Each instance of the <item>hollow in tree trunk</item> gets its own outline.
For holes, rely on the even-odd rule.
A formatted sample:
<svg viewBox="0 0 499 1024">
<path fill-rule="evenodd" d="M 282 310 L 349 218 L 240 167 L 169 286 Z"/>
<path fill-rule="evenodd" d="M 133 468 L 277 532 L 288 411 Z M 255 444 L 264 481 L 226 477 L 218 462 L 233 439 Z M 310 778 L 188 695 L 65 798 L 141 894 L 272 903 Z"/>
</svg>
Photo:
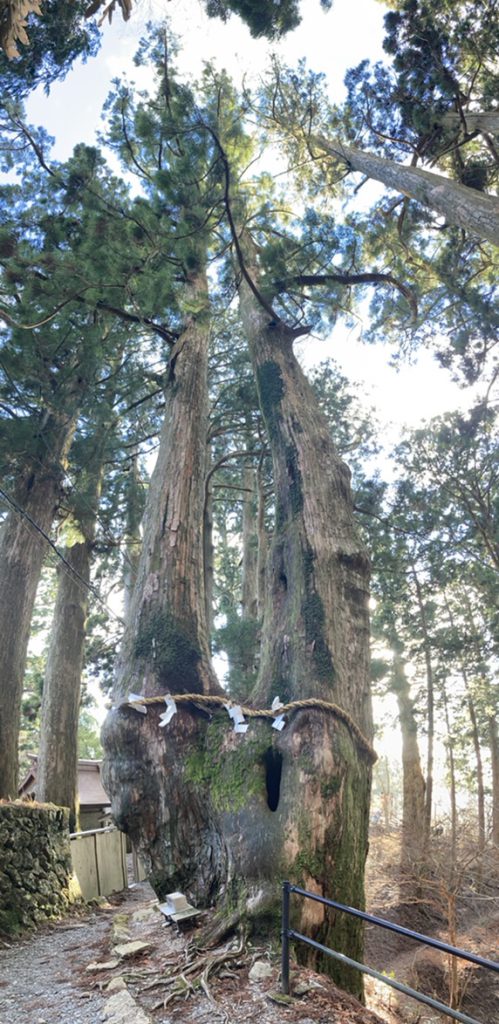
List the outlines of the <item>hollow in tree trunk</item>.
<svg viewBox="0 0 499 1024">
<path fill-rule="evenodd" d="M 215 802 L 222 815 L 227 841 L 231 849 L 235 885 L 231 892 L 258 928 L 277 928 L 280 882 L 286 877 L 310 890 L 360 907 L 364 906 L 364 867 L 367 845 L 371 758 L 357 737 L 355 725 L 369 741 L 371 734 L 369 683 L 368 560 L 354 525 L 348 469 L 337 456 L 328 425 L 293 354 L 291 332 L 273 324 L 244 283 L 240 295 L 241 310 L 273 459 L 276 510 L 275 533 L 269 561 L 260 671 L 250 703 L 268 708 L 276 695 L 286 702 L 315 697 L 337 705 L 347 714 L 343 722 L 331 711 L 306 707 L 291 715 L 283 732 L 272 729 L 271 721 L 252 721 L 246 734 L 242 736 L 211 726 L 211 748 L 206 764 Z M 312 938 L 361 960 L 363 931 L 353 919 L 327 911 L 321 904 L 302 900 L 295 906 L 294 925 Z M 321 966 L 359 996 L 363 992 L 359 974 L 324 957 Z"/>
</svg>

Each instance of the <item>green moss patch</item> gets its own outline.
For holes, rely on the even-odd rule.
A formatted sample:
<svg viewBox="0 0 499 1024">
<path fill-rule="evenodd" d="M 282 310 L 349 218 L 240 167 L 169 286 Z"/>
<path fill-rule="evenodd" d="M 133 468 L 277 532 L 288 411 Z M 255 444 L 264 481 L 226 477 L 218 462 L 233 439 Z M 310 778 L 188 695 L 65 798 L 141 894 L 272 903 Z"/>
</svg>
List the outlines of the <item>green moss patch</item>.
<svg viewBox="0 0 499 1024">
<path fill-rule="evenodd" d="M 184 688 L 186 692 L 199 690 L 198 669 L 201 653 L 195 640 L 181 624 L 169 612 L 156 610 L 141 622 L 139 631 L 135 644 L 135 656 L 153 663 L 158 677 L 166 687 Z"/>
</svg>

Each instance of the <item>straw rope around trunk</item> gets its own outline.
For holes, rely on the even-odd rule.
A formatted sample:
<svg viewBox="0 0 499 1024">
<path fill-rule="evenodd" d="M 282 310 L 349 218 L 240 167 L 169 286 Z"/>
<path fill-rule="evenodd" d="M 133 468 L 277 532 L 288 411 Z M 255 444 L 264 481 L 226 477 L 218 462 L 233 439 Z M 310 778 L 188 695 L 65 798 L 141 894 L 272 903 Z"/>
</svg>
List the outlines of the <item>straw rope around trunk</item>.
<svg viewBox="0 0 499 1024">
<path fill-rule="evenodd" d="M 374 749 L 359 727 L 348 713 L 335 704 L 318 698 L 306 698 L 302 700 L 297 700 L 281 706 L 277 709 L 256 709 L 240 705 L 229 697 L 205 694 L 169 694 L 159 695 L 126 701 L 119 705 L 119 709 L 131 707 L 165 704 L 168 699 L 179 705 L 186 705 L 193 704 L 204 708 L 208 707 L 241 706 L 241 712 L 245 718 L 275 718 L 279 715 L 288 715 L 306 709 L 314 709 L 324 711 L 331 714 L 345 725 L 357 742 L 358 746 L 370 759 L 374 763 L 377 759 L 377 755 Z"/>
</svg>

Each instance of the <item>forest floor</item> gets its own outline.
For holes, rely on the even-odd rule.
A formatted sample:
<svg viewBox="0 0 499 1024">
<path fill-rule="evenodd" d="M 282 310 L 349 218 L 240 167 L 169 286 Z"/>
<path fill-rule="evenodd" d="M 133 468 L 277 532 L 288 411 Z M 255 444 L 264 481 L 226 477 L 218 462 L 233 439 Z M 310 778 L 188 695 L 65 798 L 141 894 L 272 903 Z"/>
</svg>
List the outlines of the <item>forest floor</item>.
<svg viewBox="0 0 499 1024">
<path fill-rule="evenodd" d="M 499 861 L 496 850 L 485 867 L 481 881 L 477 876 L 476 857 L 463 850 L 460 866 L 459 894 L 456 900 L 456 934 L 454 942 L 449 936 L 448 917 L 451 894 L 448 876 L 450 857 L 447 837 L 436 837 L 433 842 L 433 859 L 421 898 L 413 898 L 401 878 L 399 869 L 400 833 L 376 828 L 371 833 L 366 882 L 367 905 L 369 912 L 410 929 L 436 938 L 495 962 L 499 962 Z M 364 963 L 445 1004 L 449 1004 L 449 959 L 445 954 L 382 928 L 368 924 L 366 932 Z M 499 975 L 464 961 L 458 961 L 459 1009 L 484 1024 L 499 1022 Z M 448 1018 L 370 978 L 366 982 L 367 1003 L 388 1024 L 448 1024 Z M 462 867 L 469 861 L 469 869 Z"/>
<path fill-rule="evenodd" d="M 165 1024 L 252 1024 L 431 1024 L 445 1020 L 433 1012 L 375 983 L 368 982 L 369 1010 L 338 989 L 326 977 L 292 964 L 292 999 L 284 1001 L 279 988 L 279 951 L 240 945 L 235 941 L 205 952 L 195 948 L 193 930 L 182 934 L 167 926 L 148 883 L 141 883 L 92 907 L 76 910 L 67 918 L 17 942 L 0 942 L 0 1024 Z M 397 837 L 379 833 L 372 840 L 368 881 L 369 910 L 417 929 L 446 937 L 445 923 L 430 907 L 403 903 L 397 879 Z M 369 927 L 365 962 L 447 1002 L 446 965 L 441 955 L 420 947 L 416 953 L 407 939 Z M 494 898 L 469 910 L 467 923 L 461 922 L 459 945 L 496 960 L 495 940 L 499 924 L 499 901 Z M 468 967 L 463 1010 L 486 1024 L 499 1020 L 499 978 Z"/>
<path fill-rule="evenodd" d="M 327 1024 L 383 1024 L 379 1017 L 336 988 L 328 979 L 307 969 L 292 967 L 291 973 L 293 997 L 287 1000 L 279 992 L 279 953 L 266 948 L 240 947 L 236 941 L 206 952 L 197 951 L 192 942 L 193 932 L 179 933 L 171 926 L 166 926 L 154 895 L 147 883 L 141 883 L 88 909 L 73 912 L 67 919 L 39 930 L 35 935 L 9 944 L 0 942 L 0 1024 L 133 1024 L 203 1024 L 221 1022 L 225 1024 Z"/>
</svg>

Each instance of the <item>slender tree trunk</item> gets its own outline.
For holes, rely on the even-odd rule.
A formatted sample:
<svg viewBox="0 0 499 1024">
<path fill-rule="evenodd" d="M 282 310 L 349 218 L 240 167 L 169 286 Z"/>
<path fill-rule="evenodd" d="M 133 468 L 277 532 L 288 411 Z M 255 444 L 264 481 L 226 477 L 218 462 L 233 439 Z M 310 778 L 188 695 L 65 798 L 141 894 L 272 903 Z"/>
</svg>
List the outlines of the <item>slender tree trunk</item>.
<svg viewBox="0 0 499 1024">
<path fill-rule="evenodd" d="M 499 847 L 499 742 L 497 721 L 494 716 L 489 719 L 489 730 L 492 772 L 492 841 L 495 846 Z"/>
<path fill-rule="evenodd" d="M 428 848 L 430 840 L 432 813 L 433 787 L 434 743 L 435 723 L 434 706 L 435 702 L 433 666 L 431 656 L 431 640 L 428 628 L 426 610 L 421 586 L 414 564 L 412 569 L 416 592 L 416 597 L 420 616 L 426 672 L 427 692 L 427 749 L 426 782 L 425 825 L 425 843 Z"/>
<path fill-rule="evenodd" d="M 203 514 L 205 490 L 207 418 L 207 377 L 209 330 L 206 276 L 201 273 L 186 286 L 186 305 L 191 311 L 184 330 L 172 351 L 166 384 L 166 413 L 161 435 L 157 463 L 151 480 L 145 510 L 141 558 L 126 631 L 116 669 L 114 703 L 125 701 L 131 691 L 148 696 L 168 693 L 221 693 L 210 659 L 206 625 L 203 561 Z M 144 716 L 131 708 L 113 710 L 107 717 L 103 732 L 105 785 L 111 797 L 113 814 L 118 826 L 128 833 L 148 869 L 149 877 L 160 897 L 176 888 L 188 893 L 200 906 L 209 904 L 226 878 L 227 866 L 225 847 L 213 813 L 210 794 L 195 776 L 208 718 L 202 711 L 182 706 L 165 729 L 159 727 L 158 706 L 150 707 Z"/>
<path fill-rule="evenodd" d="M 348 470 L 336 454 L 327 423 L 292 351 L 292 339 L 285 329 L 274 327 L 245 283 L 240 292 L 241 311 L 273 459 L 276 509 L 275 533 L 269 562 L 260 672 L 251 703 L 267 708 L 277 695 L 284 701 L 318 697 L 339 705 L 367 738 L 371 736 L 369 685 L 368 561 L 354 526 Z M 362 907 L 364 903 L 363 877 L 367 845 L 371 765 L 352 728 L 327 711 L 304 709 L 293 715 L 282 732 L 271 729 L 269 722 L 252 723 L 247 737 L 226 738 L 221 769 L 229 786 L 224 828 L 234 857 L 235 874 L 244 881 L 248 913 L 268 924 L 274 917 L 281 879 L 287 877 L 313 891 Z M 296 908 L 295 926 L 312 937 L 360 960 L 363 933 L 356 923 L 327 912 L 323 906 L 302 900 Z M 362 982 L 354 971 L 332 965 L 330 959 L 322 965 L 345 986 L 361 996 Z"/>
<path fill-rule="evenodd" d="M 477 796 L 478 844 L 480 856 L 484 853 L 486 837 L 485 814 L 485 793 L 483 764 L 478 723 L 472 691 L 470 685 L 466 666 L 461 662 L 461 674 L 463 680 L 471 726 L 472 738 L 476 764 Z M 477 641 L 477 634 L 469 602 L 466 603 L 474 638 L 474 644 L 479 660 L 481 660 L 479 645 Z M 456 629 L 451 606 L 445 596 L 445 602 L 450 623 L 452 630 Z"/>
<path fill-rule="evenodd" d="M 455 880 L 457 857 L 457 830 L 458 822 L 456 792 L 456 779 L 454 749 L 454 737 L 451 727 L 446 689 L 444 685 L 442 692 L 445 715 L 447 738 L 447 745 L 450 783 L 451 823 L 451 853 L 450 876 L 450 886 L 454 886 Z"/>
<path fill-rule="evenodd" d="M 105 424 L 99 420 L 92 445 L 93 449 L 85 470 L 80 478 L 81 494 L 77 524 L 82 538 L 66 549 L 66 558 L 74 572 L 61 564 L 43 688 L 37 780 L 37 799 L 70 809 L 69 831 L 76 831 L 78 818 L 78 732 L 82 674 L 84 661 L 91 567 L 107 440 Z"/>
<path fill-rule="evenodd" d="M 59 580 L 43 689 L 36 795 L 38 800 L 70 808 L 69 831 L 76 831 L 78 814 L 77 781 L 77 750 L 78 726 L 85 638 L 85 629 L 88 607 L 88 592 L 83 581 L 90 582 L 91 547 L 86 540 L 65 549 L 65 557 L 78 576 L 74 575 L 63 565 L 58 569 Z"/>
<path fill-rule="evenodd" d="M 467 705 L 470 718 L 473 747 L 474 749 L 476 766 L 477 800 L 478 838 L 478 846 L 479 852 L 482 856 L 485 848 L 486 829 L 485 828 L 485 794 L 483 765 L 479 732 L 475 707 L 466 669 L 462 665 L 461 670 L 465 688 Z"/>
<path fill-rule="evenodd" d="M 402 742 L 403 800 L 401 862 L 402 869 L 417 879 L 421 873 L 424 849 L 425 821 L 425 783 L 421 766 L 416 719 L 414 713 L 414 705 L 410 695 L 410 687 L 406 676 L 404 663 L 400 655 L 394 654 L 391 687 L 395 693 L 398 703 Z"/>
<path fill-rule="evenodd" d="M 2 641 L 0 649 L 0 798 L 15 798 L 17 794 L 18 746 L 23 681 L 34 601 L 44 560 L 50 549 L 42 533 L 49 535 L 60 498 L 64 462 L 74 433 L 76 417 L 54 414 L 47 414 L 39 425 L 39 435 L 45 443 L 40 445 L 40 457 L 25 474 L 15 496 L 16 508 L 10 512 L 3 524 L 0 536 L 0 634 Z"/>
<path fill-rule="evenodd" d="M 446 126 L 455 127 L 456 129 L 463 128 L 468 132 L 478 131 L 493 134 L 499 134 L 499 110 L 491 110 L 489 111 L 465 111 L 462 115 L 458 112 L 448 112 L 442 115 L 436 115 L 435 122 Z"/>
<path fill-rule="evenodd" d="M 341 141 L 314 134 L 310 136 L 309 141 L 312 147 L 348 165 L 351 169 L 383 183 L 388 187 L 419 202 L 444 217 L 451 224 L 457 225 L 495 244 L 499 244 L 499 200 L 443 176 L 417 167 L 399 164 L 391 160 L 361 150 L 353 146 L 346 146 Z"/>
</svg>

